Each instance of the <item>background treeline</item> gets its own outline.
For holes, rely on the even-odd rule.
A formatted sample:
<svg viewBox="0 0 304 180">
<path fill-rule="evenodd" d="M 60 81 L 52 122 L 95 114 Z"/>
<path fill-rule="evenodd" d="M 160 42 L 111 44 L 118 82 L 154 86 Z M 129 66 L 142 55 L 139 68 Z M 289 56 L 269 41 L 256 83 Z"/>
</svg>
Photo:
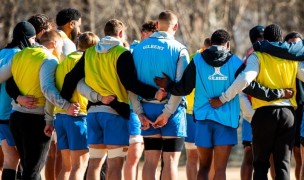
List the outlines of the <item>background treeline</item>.
<svg viewBox="0 0 304 180">
<path fill-rule="evenodd" d="M 179 18 L 179 22 L 180 28 L 176 36 L 177 39 L 187 46 L 190 52 L 194 52 L 201 46 L 203 39 L 210 36 L 213 31 L 220 28 L 226 29 L 231 33 L 233 45 L 232 51 L 242 57 L 250 43 L 248 36 L 248 30 L 255 25 L 259 24 L 264 25 L 275 23 L 279 24 L 284 30 L 285 34 L 291 31 L 297 31 L 302 32 L 304 28 L 304 23 L 303 19 L 304 15 L 303 0 L 207 0 L 1 0 L 0 13 L 0 47 L 3 47 L 6 43 L 10 41 L 13 27 L 18 21 L 25 20 L 35 13 L 44 13 L 54 18 L 59 10 L 68 7 L 72 7 L 81 11 L 83 16 L 83 21 L 82 31 L 91 30 L 101 37 L 103 34 L 103 27 L 106 21 L 111 18 L 116 18 L 120 19 L 128 25 L 128 41 L 131 42 L 135 39 L 140 39 L 140 27 L 143 22 L 150 19 L 155 20 L 160 12 L 165 9 L 170 9 L 176 12 Z"/>
<path fill-rule="evenodd" d="M 120 19 L 128 25 L 128 41 L 131 42 L 135 39 L 140 39 L 140 28 L 142 23 L 148 20 L 156 20 L 160 12 L 165 9 L 170 9 L 176 12 L 179 18 L 179 30 L 175 37 L 188 47 L 190 53 L 194 52 L 201 47 L 204 38 L 208 37 L 217 29 L 222 28 L 227 30 L 231 33 L 232 39 L 232 51 L 241 57 L 244 55 L 246 50 L 250 45 L 248 34 L 249 29 L 258 24 L 265 25 L 273 23 L 279 24 L 283 29 L 285 34 L 292 31 L 297 31 L 302 33 L 304 29 L 304 15 L 303 0 L 204 0 L 1 0 L 0 13 L 0 48 L 4 47 L 11 39 L 13 29 L 16 23 L 23 20 L 27 20 L 31 15 L 38 13 L 43 13 L 54 19 L 58 11 L 64 8 L 71 7 L 78 9 L 82 12 L 82 31 L 94 31 L 99 37 L 103 37 L 103 27 L 106 21 L 112 18 Z M 243 146 L 239 144 L 232 154 L 230 164 L 239 165 Z M 182 157 L 181 161 L 185 161 Z"/>
</svg>

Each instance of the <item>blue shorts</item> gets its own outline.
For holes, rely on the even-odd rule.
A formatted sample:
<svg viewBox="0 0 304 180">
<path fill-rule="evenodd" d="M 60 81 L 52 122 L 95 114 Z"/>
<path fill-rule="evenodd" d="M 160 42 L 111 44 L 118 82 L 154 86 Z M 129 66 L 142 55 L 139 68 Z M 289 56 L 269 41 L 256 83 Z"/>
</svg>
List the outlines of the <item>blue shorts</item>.
<svg viewBox="0 0 304 180">
<path fill-rule="evenodd" d="M 129 139 L 128 124 L 130 120 L 125 119 L 118 115 L 110 113 L 102 112 L 91 112 L 93 113 L 88 113 L 87 117 L 88 129 L 88 144 L 95 144 L 116 145 L 128 145 L 129 143 Z"/>
<path fill-rule="evenodd" d="M 164 127 L 160 128 L 153 128 L 152 125 L 149 129 L 145 130 L 142 130 L 142 135 L 145 136 L 160 134 L 163 136 L 170 136 L 185 137 L 186 135 L 186 111 L 184 106 L 180 105 L 177 109 L 174 114 L 171 115 L 167 123 Z M 155 122 L 158 116 L 162 114 L 162 110 L 164 109 L 164 104 L 158 104 L 148 103 L 144 102 L 143 104 L 142 102 L 143 109 L 148 119 L 149 119 L 153 122 Z"/>
<path fill-rule="evenodd" d="M 141 123 L 138 117 L 138 115 L 131 111 L 130 119 L 128 121 L 128 127 L 129 135 L 141 135 Z"/>
<path fill-rule="evenodd" d="M 242 124 L 242 141 L 247 141 L 252 142 L 252 130 L 251 125 L 247 120 L 243 119 Z"/>
<path fill-rule="evenodd" d="M 185 138 L 185 142 L 194 143 L 195 141 L 195 134 L 196 130 L 195 132 L 196 128 L 195 125 L 196 123 L 194 121 L 193 116 L 192 114 L 188 114 L 187 112 L 186 116 L 187 120 L 187 137 Z"/>
<path fill-rule="evenodd" d="M 216 146 L 233 145 L 237 144 L 237 129 L 222 125 L 216 122 L 209 120 L 205 120 L 201 121 L 196 121 L 196 130 L 195 143 L 196 145 L 201 147 L 210 148 Z"/>
<path fill-rule="evenodd" d="M 15 142 L 13 136 L 9 127 L 9 124 L 0 124 L 0 137 L 1 141 L 3 140 L 7 140 L 6 141 L 9 146 L 15 146 Z"/>
<path fill-rule="evenodd" d="M 70 150 L 83 150 L 88 149 L 87 138 L 87 127 L 86 116 L 76 116 L 78 117 L 68 115 L 66 114 L 56 114 L 56 118 L 54 123 L 57 136 L 57 146 L 59 150 L 69 149 Z"/>
</svg>

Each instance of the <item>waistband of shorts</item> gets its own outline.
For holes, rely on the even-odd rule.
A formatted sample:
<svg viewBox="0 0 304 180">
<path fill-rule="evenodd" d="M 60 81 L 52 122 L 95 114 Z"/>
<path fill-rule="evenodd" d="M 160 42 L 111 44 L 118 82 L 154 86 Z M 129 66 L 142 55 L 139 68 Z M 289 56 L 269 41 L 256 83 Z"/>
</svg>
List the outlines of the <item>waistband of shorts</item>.
<svg viewBox="0 0 304 180">
<path fill-rule="evenodd" d="M 162 101 L 154 100 L 150 100 L 142 99 L 141 101 L 143 104 L 143 102 L 155 104 L 164 104 L 168 103 L 169 99 L 166 99 Z M 187 100 L 186 102 L 183 98 L 181 102 L 180 101 L 180 106 L 188 107 L 187 106 Z"/>
<path fill-rule="evenodd" d="M 65 115 L 72 116 L 70 115 L 65 112 L 61 112 L 54 114 L 57 115 Z M 76 115 L 79 116 L 87 116 L 87 113 L 81 112 L 80 112 Z"/>
<path fill-rule="evenodd" d="M 168 103 L 169 99 L 162 100 L 162 101 L 152 99 L 154 100 L 152 100 L 142 99 L 141 102 L 146 102 L 156 104 L 164 104 Z"/>
<path fill-rule="evenodd" d="M 117 111 L 116 111 L 112 108 L 110 106 L 102 105 L 93 105 L 88 109 L 88 113 L 102 112 L 114 114 L 118 115 Z"/>
</svg>

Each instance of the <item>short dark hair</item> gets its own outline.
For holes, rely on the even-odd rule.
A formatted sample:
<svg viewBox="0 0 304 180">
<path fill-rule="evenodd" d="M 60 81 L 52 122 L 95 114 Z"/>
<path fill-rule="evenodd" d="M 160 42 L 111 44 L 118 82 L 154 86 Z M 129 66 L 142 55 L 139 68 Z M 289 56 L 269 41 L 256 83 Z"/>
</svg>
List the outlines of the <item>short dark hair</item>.
<svg viewBox="0 0 304 180">
<path fill-rule="evenodd" d="M 211 46 L 211 39 L 209 37 L 205 39 L 204 42 L 204 46 L 207 47 Z"/>
<path fill-rule="evenodd" d="M 264 33 L 264 39 L 270 41 L 268 42 L 273 42 L 282 41 L 282 31 L 280 26 L 276 24 L 273 24 L 269 25 L 265 28 Z"/>
<path fill-rule="evenodd" d="M 157 31 L 156 22 L 151 20 L 146 22 L 142 25 L 142 27 L 141 32 L 145 31 L 152 32 L 156 32 Z"/>
<path fill-rule="evenodd" d="M 166 10 L 162 12 L 159 14 L 159 16 L 158 20 L 161 20 L 169 22 L 175 19 L 177 20 L 177 17 L 175 13 L 174 15 L 174 12 L 170 10 Z"/>
<path fill-rule="evenodd" d="M 228 32 L 222 29 L 218 29 L 220 30 L 217 30 L 212 34 L 211 39 L 211 44 L 214 45 L 223 45 L 229 41 L 231 40 L 231 38 Z"/>
<path fill-rule="evenodd" d="M 287 41 L 294 38 L 298 38 L 302 39 L 302 35 L 300 33 L 296 32 L 290 32 L 292 33 L 287 34 L 284 39 L 284 41 Z"/>
<path fill-rule="evenodd" d="M 264 36 L 264 31 L 265 27 L 260 25 L 258 25 L 256 26 L 251 29 L 250 29 L 249 33 L 249 37 L 252 44 L 256 42 L 259 38 L 263 38 Z"/>
<path fill-rule="evenodd" d="M 58 14 L 56 16 L 56 22 L 57 26 L 62 26 L 69 22 L 73 20 L 79 20 L 81 18 L 81 14 L 78 10 L 70 8 L 66 8 L 68 9 L 64 9 L 58 12 Z"/>
<path fill-rule="evenodd" d="M 120 31 L 126 28 L 126 27 L 120 20 L 114 19 L 112 19 L 108 21 L 105 25 L 104 30 L 105 36 L 117 36 L 119 32 Z"/>
<path fill-rule="evenodd" d="M 32 16 L 28 19 L 28 23 L 29 21 L 34 27 L 36 31 L 36 35 L 37 34 L 43 30 L 49 30 L 50 28 L 50 20 L 48 16 L 44 14 L 37 14 Z"/>
</svg>

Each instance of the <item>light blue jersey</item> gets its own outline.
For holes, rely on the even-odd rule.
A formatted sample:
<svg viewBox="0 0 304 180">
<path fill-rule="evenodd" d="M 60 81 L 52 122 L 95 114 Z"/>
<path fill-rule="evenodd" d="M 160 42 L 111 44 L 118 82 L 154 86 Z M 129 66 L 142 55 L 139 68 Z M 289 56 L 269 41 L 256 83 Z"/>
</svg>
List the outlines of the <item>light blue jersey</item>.
<svg viewBox="0 0 304 180">
<path fill-rule="evenodd" d="M 0 84 L 0 120 L 8 120 L 10 116 L 12 109 L 11 100 L 12 102 L 12 100 L 7 93 L 6 90 L 5 85 L 6 87 L 6 83 L 5 82 Z M 20 51 L 20 49 L 18 48 L 7 48 L 0 50 L 0 67 L 4 66 L 6 64 L 11 61 L 13 57 L 16 53 Z"/>
<path fill-rule="evenodd" d="M 142 41 L 135 47 L 133 52 L 134 62 L 139 80 L 146 84 L 159 88 L 154 81 L 155 76 L 161 77 L 163 73 L 167 74 L 172 80 L 176 81 L 180 79 L 189 61 L 189 55 L 184 45 L 175 40 L 173 35 L 165 32 L 155 32 L 148 38 Z M 158 104 L 149 100 L 145 103 L 142 103 L 144 112 L 151 121 L 155 121 L 158 116 L 163 113 L 170 117 L 168 123 L 163 128 L 152 128 L 142 131 L 142 135 L 145 136 L 160 134 L 163 136 L 175 136 L 182 137 L 186 136 L 186 128 L 185 126 L 186 122 L 185 109 L 184 105 L 179 105 L 183 97 L 177 97 L 170 96 L 168 104 Z"/>
<path fill-rule="evenodd" d="M 180 51 L 186 48 L 182 44 L 175 40 L 173 36 L 170 36 L 164 32 L 155 32 L 148 38 L 142 41 L 134 48 L 133 53 L 134 61 L 138 76 L 138 79 L 144 83 L 158 88 L 153 80 L 155 76 L 162 77 L 162 72 L 166 73 L 172 80 L 176 80 L 176 74 L 177 64 L 179 59 Z M 188 61 L 183 63 L 188 64 Z"/>
<path fill-rule="evenodd" d="M 194 114 L 196 120 L 211 120 L 219 123 L 225 126 L 236 128 L 238 127 L 239 114 L 240 112 L 239 97 L 237 96 L 233 99 L 222 106 L 218 108 L 213 108 L 209 102 L 209 98 L 212 98 L 221 96 L 221 93 L 226 91 L 235 79 L 235 74 L 237 70 L 243 63 L 238 57 L 234 55 L 224 64 L 220 67 L 214 67 L 207 64 L 200 54 L 196 54 L 193 58 L 196 68 L 196 86 L 194 105 Z"/>
<path fill-rule="evenodd" d="M 130 45 L 130 52 L 133 53 L 134 48 L 141 42 L 138 40 L 134 40 Z"/>
</svg>

